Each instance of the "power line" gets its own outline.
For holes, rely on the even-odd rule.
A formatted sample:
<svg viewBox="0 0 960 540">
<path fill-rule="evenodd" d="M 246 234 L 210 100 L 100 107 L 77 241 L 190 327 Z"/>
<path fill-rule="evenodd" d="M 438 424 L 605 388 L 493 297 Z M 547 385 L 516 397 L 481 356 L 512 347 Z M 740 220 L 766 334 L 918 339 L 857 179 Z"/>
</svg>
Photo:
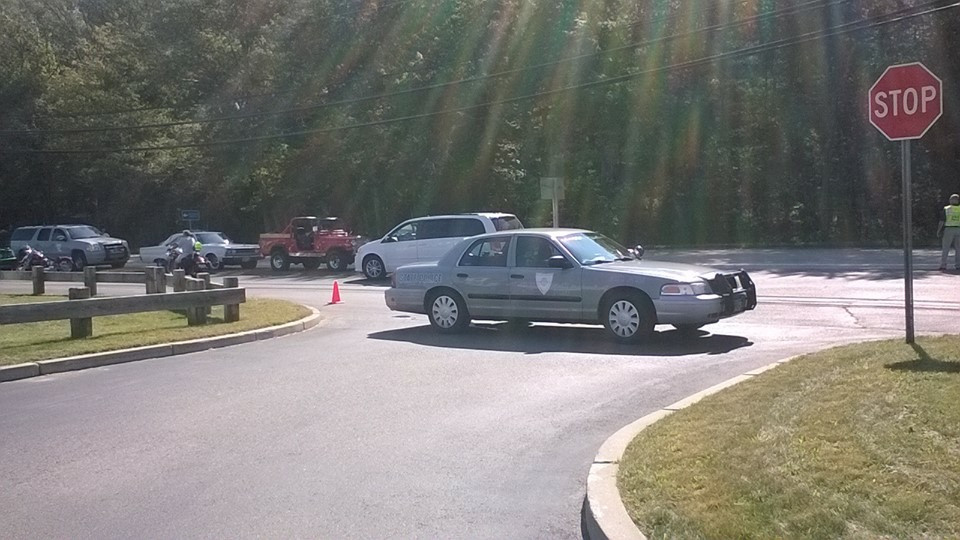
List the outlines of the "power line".
<svg viewBox="0 0 960 540">
<path fill-rule="evenodd" d="M 534 65 L 511 69 L 483 75 L 417 87 L 385 93 L 292 108 L 202 119 L 187 120 L 120 126 L 27 130 L 0 130 L 0 134 L 10 135 L 59 134 L 102 133 L 107 132 L 164 128 L 225 122 L 264 117 L 280 116 L 307 112 L 332 107 L 348 105 L 401 96 L 502 77 L 609 54 L 615 52 L 645 47 L 653 44 L 672 41 L 702 33 L 734 28 L 769 18 L 777 18 L 791 14 L 797 14 L 819 8 L 830 7 L 844 3 L 850 0 L 811 0 L 802 3 L 725 23 L 717 24 L 702 28 L 611 48 L 596 52 L 572 56 Z M 673 15 L 662 19 L 677 17 Z"/>
<path fill-rule="evenodd" d="M 174 145 L 115 148 L 59 150 L 13 150 L 6 153 L 71 154 L 143 152 L 240 144 L 371 127 L 463 112 L 594 87 L 624 82 L 645 75 L 697 67 L 721 60 L 751 56 L 825 38 L 883 26 L 935 13 L 960 6 L 960 1 L 914 13 L 909 12 L 941 3 L 933 1 L 870 18 L 863 19 L 779 40 L 691 60 L 565 87 L 450 109 L 348 125 L 306 130 L 238 139 L 179 144 Z"/>
</svg>

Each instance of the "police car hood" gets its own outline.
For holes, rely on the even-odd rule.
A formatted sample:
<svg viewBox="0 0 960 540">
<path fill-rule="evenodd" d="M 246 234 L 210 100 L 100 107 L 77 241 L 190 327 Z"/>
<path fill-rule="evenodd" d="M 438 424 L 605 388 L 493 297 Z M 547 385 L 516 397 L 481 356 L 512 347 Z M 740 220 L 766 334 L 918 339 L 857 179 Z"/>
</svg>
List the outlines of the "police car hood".
<svg viewBox="0 0 960 540">
<path fill-rule="evenodd" d="M 688 282 L 700 279 L 712 279 L 720 271 L 712 268 L 694 265 L 651 260 L 631 260 L 589 265 L 585 267 L 595 271 L 633 274 L 659 278 L 681 282 Z"/>
</svg>

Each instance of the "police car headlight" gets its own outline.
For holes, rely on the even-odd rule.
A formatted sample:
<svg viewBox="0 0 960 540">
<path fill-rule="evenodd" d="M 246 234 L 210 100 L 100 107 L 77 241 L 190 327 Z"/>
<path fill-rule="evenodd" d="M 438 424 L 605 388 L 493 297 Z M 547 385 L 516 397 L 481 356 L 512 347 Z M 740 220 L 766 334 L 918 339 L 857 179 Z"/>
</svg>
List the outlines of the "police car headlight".
<svg viewBox="0 0 960 540">
<path fill-rule="evenodd" d="M 661 288 L 661 296 L 694 296 L 711 293 L 710 287 L 706 282 L 700 281 L 701 282 L 685 283 L 676 283 L 664 285 Z"/>
<path fill-rule="evenodd" d="M 92 243 L 94 244 L 88 244 L 87 251 L 94 252 L 103 250 L 103 248 L 100 244 L 96 243 Z"/>
</svg>

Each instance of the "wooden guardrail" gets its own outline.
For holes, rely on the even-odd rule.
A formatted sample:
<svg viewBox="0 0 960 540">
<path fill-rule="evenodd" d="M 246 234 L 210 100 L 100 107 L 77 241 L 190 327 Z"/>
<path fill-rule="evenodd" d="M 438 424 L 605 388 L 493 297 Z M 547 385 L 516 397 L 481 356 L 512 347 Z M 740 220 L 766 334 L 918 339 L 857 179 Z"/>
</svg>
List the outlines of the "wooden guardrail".
<svg viewBox="0 0 960 540">
<path fill-rule="evenodd" d="M 175 291 L 186 291 L 186 278 L 183 270 L 176 270 L 171 274 L 164 274 L 162 267 L 148 266 L 141 272 L 112 272 L 98 271 L 93 267 L 87 267 L 81 272 L 52 272 L 38 266 L 29 271 L 0 271 L 0 280 L 23 280 L 32 282 L 34 295 L 40 295 L 45 294 L 45 282 L 79 282 L 91 290 L 91 296 L 97 296 L 98 292 L 97 283 L 108 283 L 145 284 L 147 294 L 163 293 L 168 285 L 172 284 Z M 211 282 L 209 274 L 201 273 L 197 278 L 205 281 L 205 289 L 214 289 L 223 288 L 222 284 Z"/>
<path fill-rule="evenodd" d="M 127 314 L 154 311 L 176 311 L 186 314 L 189 325 L 205 324 L 212 305 L 223 305 L 225 322 L 236 322 L 240 319 L 239 304 L 245 302 L 245 290 L 240 288 L 237 277 L 225 277 L 222 284 L 212 282 L 209 274 L 203 273 L 194 278 L 186 276 L 184 270 L 176 270 L 171 274 L 165 274 L 161 267 L 146 267 L 145 272 L 98 272 L 90 266 L 82 272 L 46 272 L 44 268 L 37 267 L 29 271 L 0 271 L 0 279 L 32 280 L 34 296 L 45 294 L 45 282 L 84 282 L 85 287 L 69 289 L 68 301 L 8 305 L 0 306 L 0 325 L 67 319 L 71 320 L 71 336 L 75 338 L 92 336 L 92 318 L 96 316 Z M 97 283 L 143 283 L 146 287 L 146 295 L 139 295 L 103 298 L 91 298 L 97 294 Z M 168 280 L 172 282 L 173 293 L 166 293 Z"/>
<path fill-rule="evenodd" d="M 89 337 L 92 333 L 92 317 L 155 311 L 186 310 L 189 325 L 205 324 L 207 308 L 216 305 L 223 305 L 227 323 L 239 320 L 239 304 L 246 302 L 245 289 L 237 287 L 234 281 L 233 286 L 215 290 L 191 290 L 180 292 L 99 298 L 90 298 L 90 291 L 87 287 L 70 289 L 70 300 L 64 301 L 6 305 L 0 307 L 0 325 L 71 319 L 71 337 L 76 338 Z M 192 280 L 187 283 L 203 284 L 200 280 Z"/>
</svg>

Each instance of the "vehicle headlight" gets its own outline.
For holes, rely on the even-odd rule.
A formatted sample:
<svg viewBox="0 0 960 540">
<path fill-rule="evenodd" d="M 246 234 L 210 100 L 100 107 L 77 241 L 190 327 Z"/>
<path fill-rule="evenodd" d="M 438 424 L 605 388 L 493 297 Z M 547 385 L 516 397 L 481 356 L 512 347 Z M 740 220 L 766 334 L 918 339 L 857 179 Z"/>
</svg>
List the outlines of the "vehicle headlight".
<svg viewBox="0 0 960 540">
<path fill-rule="evenodd" d="M 225 250 L 225 256 L 233 256 L 237 254 L 238 253 L 234 250 L 232 249 L 229 249 Z"/>
<path fill-rule="evenodd" d="M 94 244 L 88 244 L 87 251 L 94 252 L 103 250 L 103 246 L 97 243 L 92 243 Z"/>
<path fill-rule="evenodd" d="M 661 296 L 694 296 L 712 293 L 708 283 L 701 281 L 690 283 L 674 283 L 661 286 Z"/>
</svg>

